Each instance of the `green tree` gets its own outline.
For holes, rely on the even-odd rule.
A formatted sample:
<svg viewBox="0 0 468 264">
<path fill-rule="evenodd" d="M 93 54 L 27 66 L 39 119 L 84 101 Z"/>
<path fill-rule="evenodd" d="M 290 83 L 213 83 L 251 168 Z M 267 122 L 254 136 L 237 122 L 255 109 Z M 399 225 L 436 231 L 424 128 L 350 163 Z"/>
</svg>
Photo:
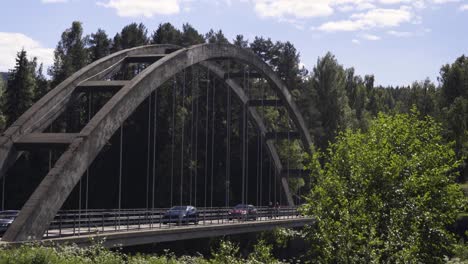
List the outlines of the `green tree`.
<svg viewBox="0 0 468 264">
<path fill-rule="evenodd" d="M 442 84 L 443 101 L 443 105 L 447 106 L 451 104 L 457 97 L 461 96 L 468 99 L 468 57 L 464 56 L 458 57 L 453 64 L 449 65 L 449 64 L 442 66 L 440 72 L 440 76 L 439 80 Z"/>
<path fill-rule="evenodd" d="M 77 71 L 89 63 L 88 53 L 85 47 L 86 40 L 83 36 L 83 30 L 81 22 L 75 21 L 72 24 L 71 28 L 67 29 L 63 32 L 60 40 L 54 52 L 54 64 L 49 70 L 52 80 L 51 86 L 54 87 L 58 84 Z"/>
<path fill-rule="evenodd" d="M 241 48 L 248 48 L 249 44 L 249 41 L 244 39 L 244 36 L 242 35 L 236 35 L 236 37 L 233 41 L 233 45 L 235 45 Z"/>
<path fill-rule="evenodd" d="M 131 48 L 148 44 L 149 42 L 147 35 L 147 29 L 145 25 L 141 23 L 139 24 L 135 23 L 131 23 L 123 28 L 120 33 L 117 33 L 114 38 L 112 50 L 113 52 L 125 49 Z"/>
<path fill-rule="evenodd" d="M 204 38 L 194 27 L 187 23 L 185 25 L 184 23 L 182 30 L 181 45 L 187 47 L 185 46 L 190 46 L 192 45 L 205 43 L 205 39 Z"/>
<path fill-rule="evenodd" d="M 153 34 L 151 37 L 151 43 L 154 44 L 169 44 L 180 45 L 181 43 L 182 33 L 177 29 L 170 23 L 165 23 L 163 24 L 159 24 L 158 28 Z"/>
<path fill-rule="evenodd" d="M 223 44 L 229 44 L 229 40 L 226 38 L 221 30 L 218 30 L 216 33 L 212 28 L 205 36 L 206 42 L 212 44 L 212 43 Z"/>
<path fill-rule="evenodd" d="M 311 253 L 318 262 L 331 263 L 442 263 L 445 256 L 450 256 L 455 237 L 447 228 L 467 203 L 459 186 L 455 183 L 456 169 L 460 163 L 452 149 L 453 144 L 446 144 L 441 135 L 442 127 L 430 117 L 420 120 L 420 114 L 414 111 L 410 114 L 398 114 L 393 116 L 382 114 L 372 121 L 367 132 L 347 130 L 339 134 L 336 143 L 332 144 L 327 153 L 320 156 L 315 154 L 310 164 L 311 170 L 315 172 L 315 185 L 311 191 L 303 210 L 317 218 L 317 223 L 309 232 L 312 248 Z M 323 168 L 318 161 L 321 158 L 325 160 Z"/>
<path fill-rule="evenodd" d="M 315 99 L 314 103 L 316 106 L 320 115 L 319 119 L 322 129 L 321 133 L 314 135 L 317 143 L 320 148 L 324 149 L 328 143 L 328 142 L 333 140 L 338 130 L 343 124 L 345 119 L 344 117 L 347 104 L 347 100 L 345 88 L 345 72 L 342 66 L 337 61 L 334 55 L 327 53 L 323 58 L 319 58 L 315 67 L 314 67 L 312 76 L 310 80 L 308 91 L 308 95 L 312 100 Z M 314 94 L 311 95 L 312 90 Z"/>
<path fill-rule="evenodd" d="M 272 60 L 273 56 L 272 51 L 273 53 L 273 47 L 274 45 L 270 38 L 266 39 L 262 37 L 255 37 L 254 41 L 250 44 L 250 47 L 255 54 L 261 58 L 264 62 L 268 63 Z"/>
<path fill-rule="evenodd" d="M 89 49 L 91 63 L 97 60 L 110 54 L 111 42 L 111 41 L 105 31 L 101 29 L 98 29 L 96 33 L 91 34 L 91 36 L 89 40 Z"/>
<path fill-rule="evenodd" d="M 36 64 L 35 65 L 35 60 L 29 61 L 27 57 L 27 53 L 24 49 L 17 53 L 16 64 L 14 69 L 10 70 L 7 85 L 5 91 L 5 95 L 3 110 L 6 116 L 6 124 L 9 126 L 32 105 L 33 99 L 33 95 L 36 85 L 34 73 Z"/>
<path fill-rule="evenodd" d="M 39 66 L 39 67 L 35 74 L 36 88 L 34 91 L 34 101 L 37 101 L 45 95 L 49 90 L 50 89 L 49 82 L 45 77 L 43 73 L 43 65 L 42 62 Z"/>
</svg>

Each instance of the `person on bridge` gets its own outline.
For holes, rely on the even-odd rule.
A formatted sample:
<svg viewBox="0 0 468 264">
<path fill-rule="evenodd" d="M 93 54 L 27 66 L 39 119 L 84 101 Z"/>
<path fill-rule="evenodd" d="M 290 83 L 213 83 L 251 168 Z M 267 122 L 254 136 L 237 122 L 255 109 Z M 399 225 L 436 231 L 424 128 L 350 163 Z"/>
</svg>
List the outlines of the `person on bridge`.
<svg viewBox="0 0 468 264">
<path fill-rule="evenodd" d="M 272 218 L 273 217 L 274 207 L 272 202 L 270 200 L 268 207 L 268 218 Z"/>
<path fill-rule="evenodd" d="M 279 215 L 280 205 L 278 201 L 277 201 L 275 205 L 275 217 L 278 217 Z"/>
</svg>

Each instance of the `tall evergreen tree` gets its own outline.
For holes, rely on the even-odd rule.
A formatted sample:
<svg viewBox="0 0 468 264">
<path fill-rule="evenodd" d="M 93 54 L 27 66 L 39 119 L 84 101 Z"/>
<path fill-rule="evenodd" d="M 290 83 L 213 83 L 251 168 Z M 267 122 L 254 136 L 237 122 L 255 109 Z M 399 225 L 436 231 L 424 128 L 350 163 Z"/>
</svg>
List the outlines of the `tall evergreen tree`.
<svg viewBox="0 0 468 264">
<path fill-rule="evenodd" d="M 206 42 L 209 43 L 225 44 L 229 44 L 229 40 L 226 38 L 221 30 L 218 30 L 216 33 L 212 28 L 205 36 Z"/>
<path fill-rule="evenodd" d="M 87 51 L 85 47 L 86 41 L 83 37 L 83 30 L 81 22 L 75 21 L 72 24 L 71 28 L 67 29 L 63 32 L 60 40 L 54 53 L 54 65 L 49 69 L 49 73 L 52 77 L 52 81 L 51 86 L 54 87 L 71 75 L 88 64 L 89 60 Z"/>
<path fill-rule="evenodd" d="M 343 123 L 344 110 L 345 110 L 347 99 L 345 92 L 345 73 L 343 67 L 339 65 L 334 55 L 327 53 L 323 58 L 319 58 L 316 65 L 313 70 L 313 74 L 311 80 L 311 87 L 316 93 L 316 105 L 320 114 L 320 122 L 324 132 L 321 134 L 315 135 L 316 141 L 321 148 L 325 148 L 328 142 L 334 139 L 338 129 Z"/>
<path fill-rule="evenodd" d="M 26 51 L 24 49 L 17 53 L 16 64 L 14 68 L 9 73 L 9 77 L 5 92 L 4 112 L 6 116 L 6 122 L 8 126 L 10 125 L 33 104 L 33 92 L 36 86 L 34 75 L 34 64 L 28 60 Z"/>
<path fill-rule="evenodd" d="M 464 56 L 458 57 L 454 63 L 450 65 L 448 64 L 443 66 L 440 71 L 440 76 L 439 80 L 442 85 L 442 91 L 444 96 L 443 105 L 446 106 L 450 105 L 457 97 L 461 96 L 468 99 L 468 57 Z"/>
<path fill-rule="evenodd" d="M 300 56 L 293 44 L 289 42 L 281 43 L 283 42 L 277 42 L 273 48 L 273 57 L 270 62 L 276 71 L 280 78 L 284 81 L 286 85 L 290 91 L 297 90 L 302 82 L 302 79 L 306 76 L 307 72 L 305 68 L 301 68 L 299 64 L 300 62 Z"/>
<path fill-rule="evenodd" d="M 168 44 L 181 45 L 182 34 L 180 30 L 176 29 L 171 23 L 165 23 L 163 24 L 159 24 L 158 29 L 152 34 L 151 39 L 151 43 L 154 44 Z"/>
<path fill-rule="evenodd" d="M 182 38 L 181 45 L 186 47 L 192 45 L 205 43 L 205 39 L 204 38 L 194 27 L 187 23 L 183 25 L 182 34 Z"/>
<path fill-rule="evenodd" d="M 261 58 L 264 62 L 268 63 L 272 60 L 273 56 L 272 51 L 273 51 L 273 47 L 274 45 L 270 38 L 266 39 L 262 37 L 255 37 L 254 41 L 250 44 L 250 47 L 255 54 Z"/>
<path fill-rule="evenodd" d="M 249 41 L 244 39 L 244 36 L 242 35 L 237 35 L 235 39 L 233 40 L 233 44 L 241 48 L 248 48 L 249 45 Z"/>
<path fill-rule="evenodd" d="M 89 45 L 90 58 L 91 62 L 95 61 L 110 54 L 111 42 L 111 41 L 105 31 L 101 29 L 97 29 L 99 30 L 95 33 L 91 34 L 91 36 L 89 40 Z"/>
<path fill-rule="evenodd" d="M 139 24 L 135 23 L 131 23 L 123 28 L 121 32 L 116 34 L 114 38 L 114 44 L 112 50 L 114 52 L 120 50 L 131 48 L 148 44 L 149 42 L 147 35 L 147 29 L 145 25 L 141 23 Z"/>
<path fill-rule="evenodd" d="M 43 73 L 43 66 L 42 62 L 39 66 L 39 67 L 35 74 L 36 88 L 34 91 L 34 101 L 38 101 L 41 98 L 48 92 L 50 87 L 49 84 L 48 80 L 45 77 Z"/>
</svg>

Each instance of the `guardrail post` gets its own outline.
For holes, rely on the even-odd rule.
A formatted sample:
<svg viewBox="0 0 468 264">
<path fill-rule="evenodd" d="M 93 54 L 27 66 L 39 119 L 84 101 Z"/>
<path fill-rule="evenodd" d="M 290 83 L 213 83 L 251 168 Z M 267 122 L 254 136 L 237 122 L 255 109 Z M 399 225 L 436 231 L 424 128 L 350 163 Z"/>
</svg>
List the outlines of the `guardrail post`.
<svg viewBox="0 0 468 264">
<path fill-rule="evenodd" d="M 61 237 L 62 233 L 62 214 L 59 214 L 59 237 Z"/>
<path fill-rule="evenodd" d="M 75 235 L 76 225 L 76 214 L 73 214 L 73 235 Z"/>
</svg>

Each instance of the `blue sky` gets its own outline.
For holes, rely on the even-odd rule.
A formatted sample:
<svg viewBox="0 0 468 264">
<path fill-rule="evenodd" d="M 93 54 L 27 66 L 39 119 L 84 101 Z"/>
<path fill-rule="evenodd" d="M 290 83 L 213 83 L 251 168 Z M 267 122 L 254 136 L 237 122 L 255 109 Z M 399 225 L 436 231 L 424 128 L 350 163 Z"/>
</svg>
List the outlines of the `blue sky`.
<svg viewBox="0 0 468 264">
<path fill-rule="evenodd" d="M 415 81 L 423 80 L 427 77 L 436 82 L 441 64 L 449 63 L 462 54 L 468 54 L 468 0 L 23 0 L 9 1 L 3 0 L 1 5 L 0 28 L 0 71 L 5 71 L 13 66 L 15 53 L 23 47 L 32 55 L 36 56 L 47 65 L 51 65 L 53 58 L 53 51 L 63 30 L 69 27 L 73 20 L 82 21 L 86 35 L 100 28 L 104 29 L 112 37 L 124 26 L 132 22 L 143 22 L 152 33 L 160 23 L 169 22 L 180 28 L 183 23 L 188 22 L 202 33 L 206 33 L 211 29 L 221 29 L 230 40 L 238 34 L 242 34 L 251 41 L 256 36 L 270 37 L 274 40 L 291 41 L 301 54 L 301 61 L 308 69 L 312 69 L 318 58 L 330 50 L 345 67 L 355 67 L 357 74 L 374 74 L 378 85 L 407 85 Z M 21 24 L 17 18 L 21 15 Z"/>
</svg>

